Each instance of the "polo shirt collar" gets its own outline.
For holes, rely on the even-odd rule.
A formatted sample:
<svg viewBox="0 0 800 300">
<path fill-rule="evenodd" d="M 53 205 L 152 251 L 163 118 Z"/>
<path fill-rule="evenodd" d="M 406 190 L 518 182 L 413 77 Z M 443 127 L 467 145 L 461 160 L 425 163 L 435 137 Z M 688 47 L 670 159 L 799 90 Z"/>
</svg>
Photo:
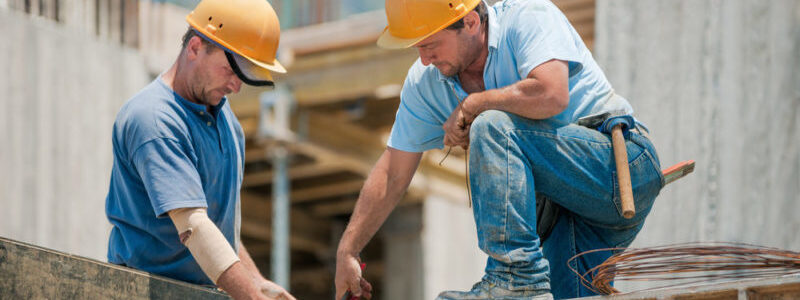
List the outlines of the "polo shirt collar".
<svg viewBox="0 0 800 300">
<path fill-rule="evenodd" d="M 227 100 L 227 96 L 223 96 L 223 97 L 218 105 L 210 107 L 210 111 L 207 112 L 206 105 L 195 103 L 188 100 L 184 98 L 172 89 L 165 83 L 160 75 L 158 80 L 161 85 L 165 88 L 171 91 L 180 104 L 185 107 L 189 109 L 195 113 L 200 114 L 201 112 L 206 113 L 206 112 L 211 113 L 215 115 L 218 111 L 220 111 L 225 104 Z"/>
</svg>

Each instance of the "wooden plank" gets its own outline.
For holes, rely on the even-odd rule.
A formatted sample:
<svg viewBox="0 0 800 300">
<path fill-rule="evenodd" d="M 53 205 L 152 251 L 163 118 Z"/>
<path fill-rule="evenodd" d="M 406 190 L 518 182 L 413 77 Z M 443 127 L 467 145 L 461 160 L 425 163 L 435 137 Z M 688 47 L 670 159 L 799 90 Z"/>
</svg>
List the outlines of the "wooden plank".
<svg viewBox="0 0 800 300">
<path fill-rule="evenodd" d="M 317 186 L 316 187 L 301 189 L 303 190 L 292 191 L 290 198 L 293 203 L 302 203 L 311 201 L 322 198 L 327 198 L 359 193 L 365 180 L 349 180 L 347 181 L 339 182 Z"/>
<path fill-rule="evenodd" d="M 281 46 L 290 51 L 295 55 L 306 55 L 327 50 L 361 45 L 374 43 L 383 30 L 386 25 L 385 14 L 383 11 L 376 11 L 355 15 L 340 21 L 330 22 L 293 29 L 282 32 L 281 39 Z"/>
<path fill-rule="evenodd" d="M 342 164 L 332 163 L 322 163 L 298 166 L 289 168 L 288 173 L 288 178 L 291 180 L 299 179 L 316 176 L 322 176 L 334 174 L 339 172 L 348 171 Z M 245 174 L 243 182 L 243 187 L 251 187 L 263 185 L 272 183 L 275 173 L 271 170 Z"/>
<path fill-rule="evenodd" d="M 269 225 L 265 222 L 256 221 L 249 219 L 242 219 L 241 235 L 258 239 L 267 242 L 271 242 L 272 238 L 272 231 Z M 290 234 L 290 249 L 313 253 L 327 249 L 331 246 L 318 240 L 309 238 L 296 234 Z M 269 253 L 269 248 L 264 249 L 248 247 L 248 251 L 251 256 L 262 256 Z"/>
<path fill-rule="evenodd" d="M 230 299 L 227 295 L 208 288 L 151 274 L 141 271 L 68 254 L 0 237 L 0 296 L 5 299 L 211 299 Z"/>
</svg>

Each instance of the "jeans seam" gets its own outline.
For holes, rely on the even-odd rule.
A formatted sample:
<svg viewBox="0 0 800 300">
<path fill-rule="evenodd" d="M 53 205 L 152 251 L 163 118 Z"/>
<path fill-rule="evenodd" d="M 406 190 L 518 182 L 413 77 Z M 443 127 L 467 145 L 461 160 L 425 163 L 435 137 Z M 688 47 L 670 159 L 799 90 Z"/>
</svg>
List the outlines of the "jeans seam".
<svg viewBox="0 0 800 300">
<path fill-rule="evenodd" d="M 548 138 L 553 139 L 559 138 L 575 140 L 583 142 L 588 143 L 599 145 L 606 147 L 610 147 L 612 143 L 610 141 L 606 142 L 600 142 L 595 140 L 591 140 L 570 136 L 554 134 L 553 133 L 534 130 L 524 129 L 511 129 L 511 131 L 527 133 L 534 135 Z"/>
<path fill-rule="evenodd" d="M 568 219 L 570 244 L 572 249 L 571 253 L 571 257 L 577 256 L 577 246 L 575 240 L 574 218 L 571 214 Z M 571 275 L 575 277 L 576 286 L 574 287 L 576 292 L 575 294 L 578 295 L 580 290 L 580 284 L 579 280 L 576 275 Z M 577 264 L 577 259 L 573 260 L 574 266 L 572 266 L 575 270 L 579 270 Z"/>
<path fill-rule="evenodd" d="M 511 186 L 511 174 L 510 151 L 511 140 L 510 139 L 507 130 L 502 130 L 500 131 L 506 139 L 505 156 L 506 154 L 506 168 L 507 166 L 506 175 L 506 188 L 504 200 L 504 210 L 502 239 L 503 241 L 503 252 L 506 260 L 511 261 L 511 258 L 507 247 L 508 243 L 507 238 L 508 238 L 509 224 L 508 220 L 509 216 L 509 197 Z M 514 285 L 513 279 L 515 278 L 513 276 L 509 276 L 509 287 Z M 507 267 L 509 272 L 511 267 Z"/>
</svg>

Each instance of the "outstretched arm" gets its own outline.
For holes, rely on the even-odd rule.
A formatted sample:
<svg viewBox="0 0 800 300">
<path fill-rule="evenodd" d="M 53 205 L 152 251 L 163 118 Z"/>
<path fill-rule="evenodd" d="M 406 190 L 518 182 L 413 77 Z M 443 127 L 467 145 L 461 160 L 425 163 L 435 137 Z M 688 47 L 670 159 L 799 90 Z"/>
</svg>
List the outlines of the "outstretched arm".
<svg viewBox="0 0 800 300">
<path fill-rule="evenodd" d="M 349 289 L 354 296 L 371 297 L 371 287 L 368 282 L 361 277 L 360 265 L 358 259 L 358 254 L 366 245 L 385 221 L 408 187 L 421 159 L 422 153 L 406 152 L 387 147 L 370 173 L 362 189 L 349 223 L 339 243 L 337 254 L 337 262 L 335 283 L 336 287 L 336 299 L 340 299 L 345 293 Z"/>
</svg>

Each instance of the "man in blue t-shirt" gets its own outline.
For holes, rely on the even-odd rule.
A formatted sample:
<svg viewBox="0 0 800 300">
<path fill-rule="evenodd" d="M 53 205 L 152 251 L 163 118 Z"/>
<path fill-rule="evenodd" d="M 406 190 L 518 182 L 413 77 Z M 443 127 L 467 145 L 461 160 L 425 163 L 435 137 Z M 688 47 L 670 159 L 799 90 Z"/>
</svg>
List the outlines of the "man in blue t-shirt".
<svg viewBox="0 0 800 300">
<path fill-rule="evenodd" d="M 286 72 L 275 58 L 280 32 L 277 16 L 268 2 L 261 0 L 202 0 L 187 18 L 190 27 L 183 38 L 181 51 L 174 64 L 140 92 L 127 101 L 118 113 L 113 129 L 114 162 L 106 205 L 106 213 L 112 225 L 108 247 L 108 262 L 130 267 L 196 284 L 217 285 L 236 299 L 295 299 L 286 290 L 263 277 L 239 240 L 240 218 L 240 189 L 243 175 L 244 139 L 242 128 L 230 108 L 225 95 L 239 91 L 242 83 L 258 86 L 273 85 L 270 71 Z"/>
<path fill-rule="evenodd" d="M 640 124 L 633 128 L 626 141 L 637 215 L 631 219 L 622 218 L 610 137 L 594 129 L 575 125 L 579 118 L 597 113 L 616 111 L 634 112 L 628 102 L 616 94 L 578 34 L 558 8 L 548 0 L 508 0 L 499 2 L 490 7 L 480 0 L 422 0 L 418 1 L 386 0 L 387 27 L 377 45 L 388 48 L 416 47 L 420 57 L 409 70 L 400 96 L 401 101 L 386 149 L 367 179 L 351 219 L 338 246 L 336 280 L 337 298 L 348 290 L 357 295 L 369 295 L 371 287 L 361 276 L 356 257 L 387 217 L 410 182 L 424 151 L 436 148 L 460 146 L 468 150 L 471 197 L 480 249 L 488 255 L 484 277 L 468 292 L 449 291 L 441 293 L 438 299 L 536 299 L 563 298 L 593 295 L 568 268 L 568 259 L 587 250 L 628 246 L 640 230 L 663 181 L 656 152 Z M 552 224 L 549 237 L 542 242 L 537 230 L 536 198 L 554 203 L 561 208 Z M 582 274 L 605 260 L 612 253 L 598 252 L 570 261 L 570 266 Z"/>
</svg>

